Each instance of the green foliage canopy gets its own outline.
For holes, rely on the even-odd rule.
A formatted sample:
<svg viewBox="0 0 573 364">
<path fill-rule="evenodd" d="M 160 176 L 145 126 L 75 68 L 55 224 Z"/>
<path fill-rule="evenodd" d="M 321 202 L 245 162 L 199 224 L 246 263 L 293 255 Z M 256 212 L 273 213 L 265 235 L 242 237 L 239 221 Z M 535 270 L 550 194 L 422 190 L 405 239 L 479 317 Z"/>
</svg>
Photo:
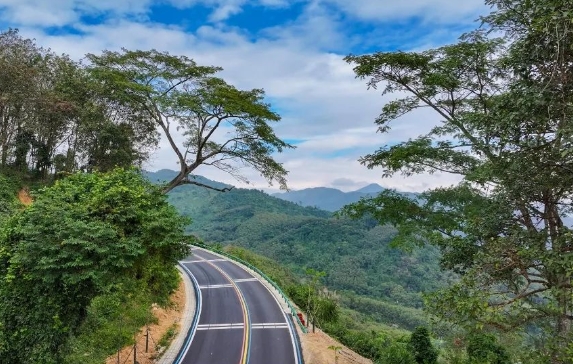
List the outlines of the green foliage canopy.
<svg viewBox="0 0 573 364">
<path fill-rule="evenodd" d="M 31 206 L 17 213 L 8 220 L 0 238 L 0 354 L 11 363 L 60 363 L 65 353 L 69 338 L 74 335 L 84 319 L 91 301 L 100 294 L 118 289 L 122 285 L 140 285 L 156 296 L 165 299 L 176 287 L 178 274 L 175 268 L 176 261 L 187 255 L 189 251 L 182 233 L 187 221 L 168 205 L 161 191 L 149 184 L 135 171 L 116 170 L 106 174 L 78 174 L 57 182 L 54 186 L 42 189 Z"/>
<path fill-rule="evenodd" d="M 511 362 L 509 356 L 503 347 L 497 343 L 496 337 L 490 334 L 478 333 L 474 333 L 469 336 L 469 340 L 467 348 L 468 357 L 471 363 L 480 364 L 510 364 Z"/>
<path fill-rule="evenodd" d="M 0 93 L 0 117 L 3 121 L 0 127 L 0 167 L 16 170 L 35 179 L 48 180 L 53 173 L 84 171 L 108 171 L 118 166 L 123 167 L 138 165 L 147 157 L 147 153 L 158 141 L 154 126 L 144 122 L 143 114 L 137 109 L 108 100 L 105 96 L 106 90 L 87 73 L 85 67 L 64 55 L 58 55 L 35 44 L 33 40 L 22 38 L 15 29 L 0 33 L 0 82 L 2 86 Z"/>
<path fill-rule="evenodd" d="M 423 327 L 417 327 L 411 335 L 409 343 L 415 359 L 416 363 L 421 364 L 437 364 L 438 352 L 433 346 L 430 339 L 430 334 L 427 328 Z"/>
<path fill-rule="evenodd" d="M 399 226 L 398 243 L 418 242 L 436 244 L 442 250 L 444 267 L 462 274 L 460 282 L 430 299 L 432 311 L 445 319 L 480 327 L 484 325 L 507 331 L 520 330 L 530 324 L 543 329 L 551 340 L 543 346 L 555 363 L 563 362 L 567 345 L 572 341 L 573 301 L 571 274 L 573 270 L 572 227 L 566 222 L 572 211 L 573 181 L 571 152 L 573 109 L 573 52 L 569 46 L 573 40 L 570 17 L 573 12 L 573 3 L 566 1 L 487 0 L 495 10 L 485 18 L 483 28 L 463 36 L 458 43 L 422 52 L 384 52 L 360 56 L 348 56 L 345 60 L 354 64 L 357 77 L 368 78 L 371 88 L 384 83 L 384 93 L 406 93 L 406 97 L 387 103 L 376 121 L 382 132 L 389 132 L 393 121 L 400 121 L 399 117 L 420 108 L 431 109 L 442 119 L 429 133 L 399 144 L 386 146 L 362 158 L 361 162 L 370 168 L 382 167 L 385 176 L 443 172 L 459 175 L 462 180 L 458 185 L 428 191 L 415 202 L 390 191 L 346 208 L 345 212 L 353 216 L 373 215 L 379 222 Z M 491 38 L 489 31 L 503 35 L 499 38 Z"/>
<path fill-rule="evenodd" d="M 163 190 L 167 192 L 183 183 L 200 184 L 186 177 L 201 165 L 211 165 L 241 179 L 245 180 L 238 172 L 237 163 L 252 167 L 270 182 L 277 181 L 281 188 L 286 188 L 286 169 L 272 158 L 272 154 L 293 147 L 277 137 L 269 124 L 280 120 L 280 116 L 270 109 L 270 105 L 264 102 L 264 91 L 260 89 L 242 91 L 214 76 L 222 68 L 201 66 L 185 56 L 174 56 L 167 53 L 155 51 L 124 51 L 120 52 L 105 51 L 101 56 L 90 54 L 87 58 L 93 63 L 89 71 L 107 90 L 108 99 L 141 110 L 146 117 L 146 123 L 151 123 L 160 129 L 174 152 L 181 169 L 178 175 L 169 182 Z M 175 132 L 185 138 L 182 145 L 177 145 Z"/>
</svg>

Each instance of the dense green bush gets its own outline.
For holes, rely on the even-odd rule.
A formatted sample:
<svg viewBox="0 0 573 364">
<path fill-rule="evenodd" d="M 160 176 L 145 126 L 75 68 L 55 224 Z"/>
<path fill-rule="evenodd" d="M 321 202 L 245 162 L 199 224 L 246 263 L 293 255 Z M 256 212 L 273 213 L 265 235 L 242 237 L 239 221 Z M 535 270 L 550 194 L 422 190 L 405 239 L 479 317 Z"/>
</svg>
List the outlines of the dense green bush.
<svg viewBox="0 0 573 364">
<path fill-rule="evenodd" d="M 144 287 L 133 287 L 129 288 L 122 284 L 118 284 L 111 292 L 100 295 L 93 299 L 88 307 L 86 318 L 77 331 L 77 335 L 72 338 L 68 344 L 68 351 L 64 359 L 64 364 L 102 364 L 109 355 L 119 349 L 134 342 L 134 334 L 143 326 L 155 320 L 150 308 L 153 300 L 145 292 Z"/>
<path fill-rule="evenodd" d="M 0 224 L 2 224 L 11 213 L 15 210 L 18 205 L 16 195 L 18 191 L 18 183 L 12 179 L 1 174 L 0 175 Z"/>
<path fill-rule="evenodd" d="M 0 236 L 0 358 L 12 364 L 45 363 L 61 363 L 69 349 L 70 340 L 79 335 L 87 319 L 97 319 L 98 305 L 97 297 L 115 292 L 119 295 L 128 294 L 137 286 L 140 295 L 150 297 L 166 302 L 168 294 L 177 286 L 179 278 L 174 264 L 189 253 L 183 234 L 184 226 L 188 223 L 167 203 L 164 195 L 134 171 L 117 170 L 106 174 L 78 174 L 56 182 L 54 186 L 39 191 L 32 205 L 17 212 L 6 221 Z"/>
<path fill-rule="evenodd" d="M 410 338 L 409 344 L 412 352 L 414 356 L 416 363 L 421 364 L 436 364 L 437 362 L 438 353 L 431 343 L 430 334 L 427 328 L 423 327 L 417 327 L 412 334 Z"/>
<path fill-rule="evenodd" d="M 479 333 L 473 333 L 468 337 L 467 353 L 471 364 L 511 364 L 510 358 L 505 348 L 498 344 L 495 336 L 491 334 Z"/>
</svg>

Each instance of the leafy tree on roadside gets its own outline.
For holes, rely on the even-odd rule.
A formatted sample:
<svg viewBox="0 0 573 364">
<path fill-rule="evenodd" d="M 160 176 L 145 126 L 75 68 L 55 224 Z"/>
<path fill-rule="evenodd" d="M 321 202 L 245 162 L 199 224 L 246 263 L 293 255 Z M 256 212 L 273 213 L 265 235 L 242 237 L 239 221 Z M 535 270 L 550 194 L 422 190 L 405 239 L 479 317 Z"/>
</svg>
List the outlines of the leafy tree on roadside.
<svg viewBox="0 0 573 364">
<path fill-rule="evenodd" d="M 70 338 L 74 336 L 85 318 L 91 301 L 99 295 L 116 291 L 123 286 L 139 286 L 164 302 L 177 285 L 180 278 L 174 264 L 189 253 L 183 234 L 184 227 L 187 223 L 166 201 L 161 191 L 149 184 L 135 171 L 116 170 L 106 174 L 79 174 L 57 181 L 53 187 L 44 188 L 36 196 L 32 205 L 10 217 L 0 235 L 0 353 L 1 359 L 14 364 L 27 363 L 60 363 L 65 355 Z"/>
<path fill-rule="evenodd" d="M 270 182 L 276 181 L 281 188 L 286 188 L 286 171 L 281 164 L 274 160 L 272 154 L 293 147 L 277 137 L 269 124 L 281 119 L 264 100 L 264 93 L 262 89 L 240 90 L 213 76 L 221 68 L 200 66 L 186 56 L 176 56 L 156 51 L 124 51 L 120 52 L 105 51 L 101 56 L 90 54 L 87 58 L 92 62 L 91 73 L 107 90 L 109 100 L 141 110 L 146 117 L 144 121 L 160 129 L 176 156 L 180 169 L 179 174 L 164 187 L 165 193 L 184 183 L 203 185 L 187 177 L 200 166 L 210 165 L 224 171 L 241 180 L 246 180 L 239 172 L 239 165 L 251 166 Z"/>
<path fill-rule="evenodd" d="M 1 174 L 0 175 L 0 228 L 5 221 L 17 208 L 19 204 L 17 200 L 16 194 L 18 190 L 18 184 L 11 179 Z"/>
<path fill-rule="evenodd" d="M 326 290 L 321 284 L 321 279 L 325 276 L 324 272 L 314 270 L 315 269 L 306 269 L 306 283 L 289 287 L 289 294 L 293 299 L 307 314 L 307 325 L 312 324 L 312 332 L 315 332 L 315 326 L 321 326 L 326 323 L 332 323 L 337 321 L 340 313 L 338 304 L 336 299 L 332 293 Z"/>
<path fill-rule="evenodd" d="M 433 110 L 440 120 L 428 133 L 395 145 L 387 145 L 360 160 L 369 168 L 382 167 L 386 177 L 401 173 L 407 176 L 425 173 L 451 173 L 460 177 L 460 184 L 427 191 L 416 201 L 390 191 L 345 208 L 346 213 L 353 216 L 371 215 L 383 224 L 391 223 L 399 228 L 396 244 L 429 243 L 438 246 L 443 253 L 442 266 L 460 274 L 460 282 L 429 298 L 429 307 L 438 317 L 465 325 L 481 327 L 485 325 L 504 331 L 520 331 L 531 325 L 541 330 L 549 340 L 538 349 L 554 363 L 563 363 L 572 341 L 573 301 L 571 274 L 573 267 L 573 232 L 566 220 L 573 210 L 573 123 L 573 53 L 572 2 L 557 0 L 487 0 L 486 4 L 494 7 L 494 11 L 483 19 L 483 29 L 464 35 L 458 43 L 422 52 L 381 52 L 368 55 L 347 57 L 359 78 L 369 78 L 368 86 L 384 85 L 384 94 L 401 93 L 404 97 L 387 103 L 376 121 L 380 132 L 390 132 L 392 120 L 400 122 L 401 116 L 422 108 Z"/>
<path fill-rule="evenodd" d="M 427 328 L 423 327 L 417 327 L 411 335 L 409 343 L 416 362 L 416 363 L 421 364 L 437 364 L 438 353 L 431 343 L 430 334 Z"/>
<path fill-rule="evenodd" d="M 59 55 L 37 46 L 33 40 L 22 38 L 15 29 L 0 33 L 0 167 L 17 170 L 21 175 L 44 181 L 49 180 L 53 173 L 72 173 L 78 171 L 107 171 L 117 167 L 139 166 L 147 157 L 149 151 L 157 145 L 158 137 L 154 123 L 146 123 L 146 114 L 132 105 L 124 105 L 108 99 L 105 89 L 88 74 L 84 66 L 65 55 Z"/>
<path fill-rule="evenodd" d="M 509 356 L 506 351 L 497 341 L 494 335 L 481 333 L 474 333 L 469 336 L 467 350 L 468 357 L 471 363 L 480 364 L 508 364 L 512 363 Z"/>
</svg>

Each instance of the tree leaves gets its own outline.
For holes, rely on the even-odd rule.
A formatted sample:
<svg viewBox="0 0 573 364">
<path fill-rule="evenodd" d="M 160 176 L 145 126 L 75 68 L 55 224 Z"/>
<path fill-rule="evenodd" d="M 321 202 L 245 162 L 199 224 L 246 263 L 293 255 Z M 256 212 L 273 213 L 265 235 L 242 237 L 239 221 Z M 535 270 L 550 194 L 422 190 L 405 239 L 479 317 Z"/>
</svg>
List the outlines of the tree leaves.
<svg viewBox="0 0 573 364">
<path fill-rule="evenodd" d="M 180 173 L 164 189 L 165 193 L 183 183 L 194 183 L 186 177 L 201 165 L 212 166 L 224 171 L 241 180 L 246 180 L 239 172 L 239 165 L 251 166 L 270 182 L 276 181 L 281 188 L 286 188 L 286 171 L 281 164 L 275 161 L 272 155 L 292 146 L 278 138 L 268 123 L 280 121 L 280 116 L 271 110 L 270 106 L 264 102 L 264 92 L 260 89 L 242 91 L 213 75 L 222 68 L 198 66 L 193 60 L 183 56 L 173 56 L 165 52 L 151 51 L 124 51 L 120 52 L 105 51 L 101 56 L 87 55 L 92 64 L 90 73 L 106 87 L 108 97 L 122 104 L 139 108 L 163 133 L 168 140 L 181 168 Z M 176 132 L 186 137 L 181 146 L 177 144 L 172 124 L 176 124 Z"/>
<path fill-rule="evenodd" d="M 532 325 L 545 331 L 554 342 L 566 343 L 571 338 L 573 304 L 571 279 L 572 227 L 567 221 L 572 211 L 571 149 L 573 110 L 573 74 L 571 70 L 573 29 L 567 16 L 573 10 L 573 3 L 566 1 L 488 0 L 496 9 L 483 19 L 483 28 L 462 36 L 458 43 L 423 52 L 384 52 L 360 56 L 350 56 L 345 59 L 354 64 L 357 77 L 369 79 L 368 87 L 384 84 L 384 93 L 406 93 L 406 97 L 387 103 L 377 121 L 381 132 L 389 132 L 391 123 L 402 122 L 401 116 L 421 107 L 431 108 L 442 119 L 429 133 L 399 144 L 387 146 L 362 158 L 361 162 L 370 168 L 381 167 L 386 178 L 400 172 L 406 175 L 439 172 L 459 174 L 464 180 L 457 186 L 427 191 L 418 200 L 410 201 L 391 192 L 384 192 L 379 197 L 347 207 L 344 211 L 352 216 L 371 215 L 382 224 L 392 223 L 398 226 L 399 234 L 395 241 L 400 244 L 427 243 L 437 245 L 443 252 L 443 266 L 461 274 L 461 282 L 435 296 L 432 305 L 433 312 L 449 320 L 515 331 Z M 553 345 L 555 359 L 565 352 Z M 491 38 L 492 32 L 504 37 Z"/>
<path fill-rule="evenodd" d="M 76 174 L 40 191 L 31 206 L 10 218 L 0 238 L 1 255 L 0 260 L 0 295 L 2 299 L 0 306 L 0 352 L 13 363 L 42 362 L 61 362 L 68 341 L 82 323 L 91 300 L 119 282 L 131 282 L 164 301 L 174 288 L 175 263 L 190 252 L 182 233 L 187 220 L 178 216 L 177 212 L 168 205 L 163 194 L 147 182 L 135 171 L 115 170 L 106 174 Z M 51 347 L 43 347 L 48 341 Z"/>
</svg>

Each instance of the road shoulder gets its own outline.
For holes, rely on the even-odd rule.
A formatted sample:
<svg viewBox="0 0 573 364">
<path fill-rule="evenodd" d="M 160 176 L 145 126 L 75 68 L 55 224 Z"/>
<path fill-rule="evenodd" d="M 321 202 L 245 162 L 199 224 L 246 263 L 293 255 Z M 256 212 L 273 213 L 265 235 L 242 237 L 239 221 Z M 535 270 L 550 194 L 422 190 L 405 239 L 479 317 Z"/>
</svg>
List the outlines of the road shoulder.
<svg viewBox="0 0 573 364">
<path fill-rule="evenodd" d="M 172 364 L 175 360 L 179 352 L 185 343 L 185 340 L 192 324 L 196 308 L 196 302 L 194 288 L 190 278 L 187 273 L 182 268 L 178 266 L 178 269 L 183 280 L 185 289 L 185 307 L 182 314 L 179 331 L 169 347 L 157 362 L 159 364 Z"/>
</svg>

